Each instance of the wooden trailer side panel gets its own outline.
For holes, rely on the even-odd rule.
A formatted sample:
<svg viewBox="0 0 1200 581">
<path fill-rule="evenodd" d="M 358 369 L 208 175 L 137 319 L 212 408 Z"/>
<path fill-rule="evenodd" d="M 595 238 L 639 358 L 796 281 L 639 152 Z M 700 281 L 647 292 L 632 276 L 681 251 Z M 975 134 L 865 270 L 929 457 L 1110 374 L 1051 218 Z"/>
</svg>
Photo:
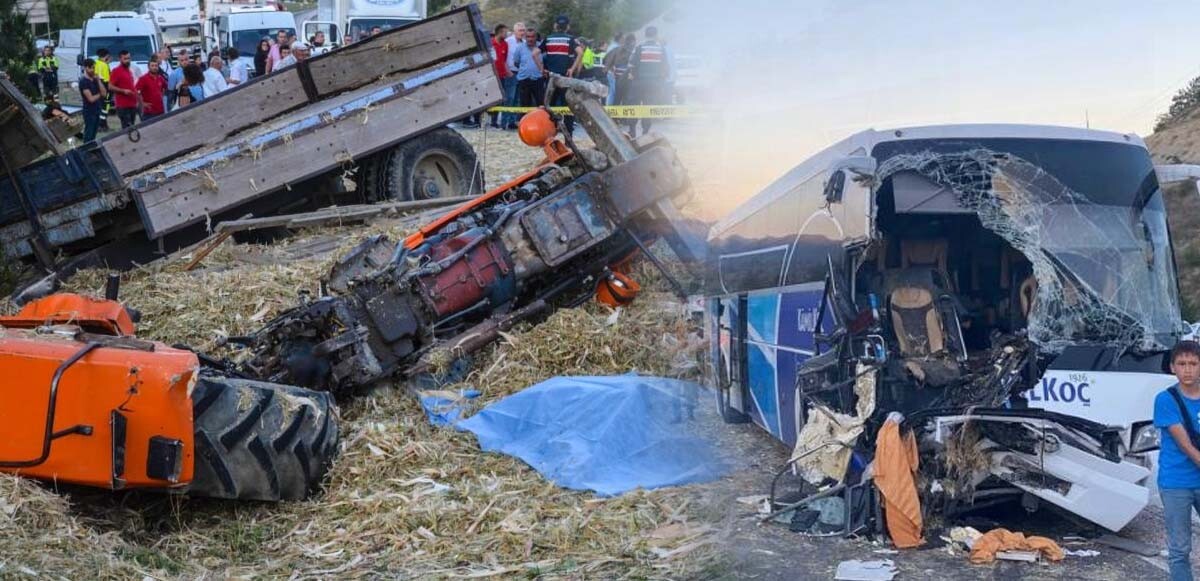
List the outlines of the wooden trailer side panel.
<svg viewBox="0 0 1200 581">
<path fill-rule="evenodd" d="M 222 93 L 218 97 L 204 100 L 157 119 L 153 119 L 105 139 L 101 143 L 118 172 L 125 176 L 205 146 L 222 142 L 231 135 L 251 125 L 261 123 L 309 102 L 297 67 L 258 78 L 244 86 Z"/>
<path fill-rule="evenodd" d="M 218 151 L 182 160 L 132 179 L 133 192 L 150 238 L 155 238 L 294 183 L 313 177 L 456 119 L 483 110 L 503 100 L 503 95 L 487 52 L 451 61 L 403 78 L 391 79 L 324 102 L 325 106 L 284 117 L 277 124 L 240 135 Z"/>
<path fill-rule="evenodd" d="M 386 76 L 421 70 L 446 60 L 488 50 L 479 36 L 478 7 L 471 5 L 401 27 L 310 59 L 298 65 L 255 79 L 213 97 L 105 138 L 102 143 L 118 172 L 126 177 L 202 148 L 220 145 L 237 134 L 334 95 L 374 83 Z"/>
<path fill-rule="evenodd" d="M 471 11 L 461 10 L 420 23 L 407 25 L 401 29 L 389 31 L 389 36 L 382 35 L 352 44 L 337 51 L 338 59 L 328 58 L 332 53 L 307 61 L 317 98 L 323 98 L 372 83 L 386 76 L 415 72 L 445 59 L 488 50 L 487 46 L 479 46 Z"/>
</svg>

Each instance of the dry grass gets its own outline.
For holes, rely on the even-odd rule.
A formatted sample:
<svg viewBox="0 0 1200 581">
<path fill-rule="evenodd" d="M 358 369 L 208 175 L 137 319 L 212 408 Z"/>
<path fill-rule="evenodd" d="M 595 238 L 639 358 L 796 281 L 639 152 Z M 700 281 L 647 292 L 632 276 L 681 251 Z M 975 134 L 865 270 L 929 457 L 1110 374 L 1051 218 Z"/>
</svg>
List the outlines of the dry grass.
<svg viewBox="0 0 1200 581">
<path fill-rule="evenodd" d="M 342 450 L 323 493 L 310 501 L 275 505 L 84 490 L 61 495 L 41 486 L 7 477 L 0 480 L 0 577 L 29 570 L 69 578 L 374 578 L 693 578 L 711 575 L 715 561 L 709 545 L 710 529 L 694 521 L 691 488 L 633 492 L 611 500 L 558 488 L 516 459 L 480 452 L 473 436 L 430 426 L 417 403 L 399 389 L 385 388 L 342 407 Z M 333 257 L 369 233 L 387 231 L 397 237 L 412 225 L 392 221 L 357 229 L 341 228 L 310 233 L 274 246 L 248 247 L 227 243 L 207 258 L 199 271 L 183 272 L 188 255 L 122 275 L 122 300 L 143 312 L 140 336 L 210 349 L 220 336 L 245 333 L 293 303 L 301 290 L 313 291 Z M 516 329 L 501 343 L 479 353 L 466 383 L 483 391 L 479 407 L 553 375 L 637 372 L 688 377 L 696 373 L 696 343 L 678 304 L 645 264 L 636 273 L 648 289 L 634 305 L 616 312 L 594 303 L 555 313 L 541 325 Z M 88 271 L 68 280 L 66 289 L 96 293 L 103 287 L 103 272 Z M 337 252 L 297 259 L 332 237 Z"/>
</svg>

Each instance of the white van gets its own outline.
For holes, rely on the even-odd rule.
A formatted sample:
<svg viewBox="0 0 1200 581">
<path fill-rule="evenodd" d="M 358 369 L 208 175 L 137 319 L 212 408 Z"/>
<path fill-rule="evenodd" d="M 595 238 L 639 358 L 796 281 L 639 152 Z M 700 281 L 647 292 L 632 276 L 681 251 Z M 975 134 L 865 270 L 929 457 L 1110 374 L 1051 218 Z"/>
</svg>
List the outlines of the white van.
<svg viewBox="0 0 1200 581">
<path fill-rule="evenodd" d="M 209 34 L 206 58 L 215 50 L 222 50 L 228 47 L 235 47 L 240 54 L 239 61 L 246 63 L 250 71 L 254 71 L 254 57 L 258 43 L 264 38 L 275 38 L 278 31 L 283 30 L 292 35 L 296 34 L 296 24 L 294 15 L 290 12 L 280 11 L 268 6 L 232 6 L 228 11 L 209 18 L 208 23 Z"/>
<path fill-rule="evenodd" d="M 115 64 L 120 51 L 129 50 L 133 62 L 139 71 L 146 72 L 149 59 L 163 44 L 160 31 L 149 17 L 128 11 L 96 12 L 92 18 L 86 21 L 83 30 L 82 49 L 76 61 L 81 65 L 84 59 L 96 57 L 98 51 L 102 48 L 109 50 Z"/>
<path fill-rule="evenodd" d="M 165 42 L 174 47 L 185 47 L 199 49 L 202 38 L 199 3 L 195 0 L 147 0 L 141 6 L 140 13 L 149 16 L 159 28 Z"/>
</svg>

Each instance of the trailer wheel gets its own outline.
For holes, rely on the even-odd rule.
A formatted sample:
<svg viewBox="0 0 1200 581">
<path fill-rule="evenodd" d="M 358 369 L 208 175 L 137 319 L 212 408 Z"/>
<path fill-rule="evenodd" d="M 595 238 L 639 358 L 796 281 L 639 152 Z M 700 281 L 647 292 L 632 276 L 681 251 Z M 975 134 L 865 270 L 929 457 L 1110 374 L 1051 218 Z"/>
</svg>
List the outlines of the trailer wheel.
<svg viewBox="0 0 1200 581">
<path fill-rule="evenodd" d="M 338 440 L 336 410 L 329 394 L 295 387 L 246 380 L 204 376 L 199 380 L 193 393 L 193 410 L 195 445 L 194 478 L 189 491 L 192 495 L 231 499 L 274 501 L 303 499 L 317 490 L 337 451 Z"/>
<path fill-rule="evenodd" d="M 367 200 L 389 200 L 404 201 L 482 194 L 484 184 L 482 167 L 473 147 L 456 131 L 443 127 L 402 143 L 370 160 L 363 169 L 361 182 Z"/>
</svg>

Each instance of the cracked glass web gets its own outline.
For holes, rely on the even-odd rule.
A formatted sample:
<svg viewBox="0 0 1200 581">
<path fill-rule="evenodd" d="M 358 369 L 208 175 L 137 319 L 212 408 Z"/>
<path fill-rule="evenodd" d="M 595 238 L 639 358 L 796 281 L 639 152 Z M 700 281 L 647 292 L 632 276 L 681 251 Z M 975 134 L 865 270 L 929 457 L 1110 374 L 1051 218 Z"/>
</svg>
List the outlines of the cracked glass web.
<svg viewBox="0 0 1200 581">
<path fill-rule="evenodd" d="M 1066 345 L 1087 342 L 1143 351 L 1169 348 L 1182 330 L 1176 280 L 1161 190 L 1154 189 L 1140 208 L 1097 204 L 1066 186 L 1044 169 L 1015 155 L 982 148 L 952 153 L 923 152 L 893 156 L 881 164 L 876 174 L 877 185 L 898 172 L 913 171 L 938 184 L 951 188 L 960 206 L 977 214 L 983 226 L 1003 238 L 1031 262 L 1037 290 L 1028 324 L 1028 338 L 1048 352 L 1060 352 Z"/>
</svg>

